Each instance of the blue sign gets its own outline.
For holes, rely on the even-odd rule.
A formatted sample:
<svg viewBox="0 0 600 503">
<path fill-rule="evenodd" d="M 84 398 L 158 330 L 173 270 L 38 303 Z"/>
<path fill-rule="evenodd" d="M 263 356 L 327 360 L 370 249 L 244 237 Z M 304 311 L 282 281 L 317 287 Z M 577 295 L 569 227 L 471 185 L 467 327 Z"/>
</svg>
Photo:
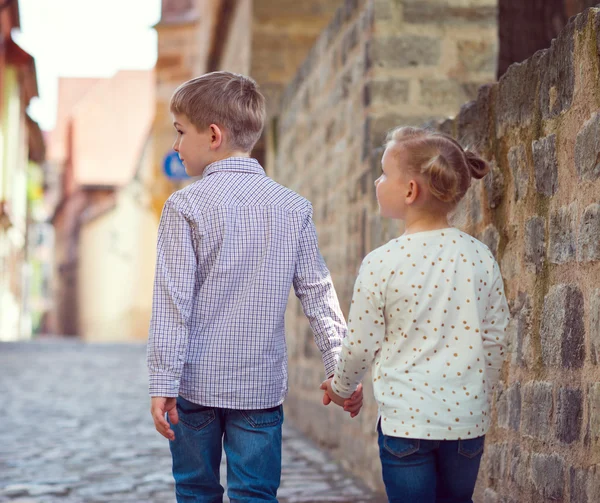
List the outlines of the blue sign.
<svg viewBox="0 0 600 503">
<path fill-rule="evenodd" d="M 164 174 L 170 179 L 179 180 L 192 178 L 186 174 L 185 167 L 182 163 L 177 152 L 171 150 L 165 157 L 163 163 L 163 168 Z"/>
</svg>

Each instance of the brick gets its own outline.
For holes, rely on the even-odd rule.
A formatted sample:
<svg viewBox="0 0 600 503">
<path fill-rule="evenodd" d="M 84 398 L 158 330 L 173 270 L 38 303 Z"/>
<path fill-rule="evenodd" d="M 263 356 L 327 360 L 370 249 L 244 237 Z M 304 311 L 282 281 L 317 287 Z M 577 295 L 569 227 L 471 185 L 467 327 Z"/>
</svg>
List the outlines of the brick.
<svg viewBox="0 0 600 503">
<path fill-rule="evenodd" d="M 580 389 L 575 389 L 561 388 L 558 393 L 556 420 L 556 430 L 557 438 L 562 442 L 566 444 L 570 444 L 578 440 L 581 432 L 583 412 L 583 395 Z"/>
<path fill-rule="evenodd" d="M 576 240 L 575 240 L 577 220 L 577 203 L 575 202 L 568 206 L 562 207 L 557 211 L 552 213 L 550 217 L 549 234 L 549 243 L 548 258 L 551 263 L 558 264 L 568 263 L 575 260 L 576 256 Z"/>
<path fill-rule="evenodd" d="M 600 204 L 592 204 L 586 208 L 582 217 L 581 221 L 578 244 L 579 261 L 586 262 L 596 261 L 600 260 Z"/>
<path fill-rule="evenodd" d="M 558 189 L 558 165 L 556 153 L 556 135 L 551 135 L 536 141 L 533 141 L 532 145 L 534 166 L 536 191 L 545 196 L 550 197 L 554 195 Z"/>
<path fill-rule="evenodd" d="M 365 98 L 365 105 L 374 104 L 394 105 L 407 103 L 409 98 L 409 91 L 410 83 L 408 80 L 396 79 L 385 81 L 372 81 L 365 86 L 365 92 L 369 94 L 368 104 Z"/>
<path fill-rule="evenodd" d="M 488 206 L 492 209 L 496 208 L 501 204 L 505 190 L 504 176 L 501 170 L 493 162 L 490 171 L 483 179 L 487 196 Z"/>
<path fill-rule="evenodd" d="M 600 179 L 600 113 L 595 113 L 583 126 L 576 139 L 575 154 L 575 163 L 578 175 L 580 180 L 589 181 L 594 181 Z"/>
<path fill-rule="evenodd" d="M 514 189 L 514 196 L 517 201 L 524 199 L 526 197 L 529 183 L 529 172 L 527 164 L 527 160 L 525 147 L 522 143 L 508 150 L 508 158 L 509 166 L 513 177 Z"/>
<path fill-rule="evenodd" d="M 371 48 L 371 58 L 374 66 L 385 68 L 405 68 L 410 67 L 438 65 L 441 53 L 441 39 L 437 38 L 418 35 L 404 35 L 396 37 L 377 38 L 372 41 Z"/>
<path fill-rule="evenodd" d="M 590 357 L 594 365 L 598 365 L 600 362 L 600 289 L 597 289 L 592 292 L 590 297 L 589 330 L 588 330 L 590 345 Z"/>
<path fill-rule="evenodd" d="M 540 64 L 544 69 L 540 73 L 541 81 L 539 93 L 540 99 L 540 106 L 543 119 L 551 119 L 566 111 L 571 105 L 575 86 L 573 62 L 574 46 L 574 35 L 575 23 L 569 23 L 552 42 L 551 47 L 542 54 Z"/>
<path fill-rule="evenodd" d="M 553 407 L 553 387 L 551 383 L 543 382 L 530 382 L 523 385 L 523 406 L 521 410 L 522 419 L 521 429 L 524 434 L 542 440 L 550 438 L 551 424 L 551 418 Z"/>
<path fill-rule="evenodd" d="M 528 267 L 532 268 L 536 274 L 540 273 L 543 267 L 545 260 L 546 237 L 545 224 L 545 219 L 539 216 L 535 216 L 527 221 L 525 231 L 525 262 Z"/>
<path fill-rule="evenodd" d="M 450 108 L 454 109 L 459 108 L 462 103 L 466 100 L 465 94 L 458 82 L 451 80 L 436 80 L 429 79 L 420 81 L 420 100 L 421 104 L 437 111 L 441 108 Z"/>
<path fill-rule="evenodd" d="M 538 493 L 543 497 L 552 500 L 562 500 L 565 490 L 565 463 L 563 458 L 556 454 L 549 455 L 539 454 L 533 454 L 531 461 L 531 473 L 534 486 Z"/>
<path fill-rule="evenodd" d="M 574 368 L 582 368 L 585 356 L 584 335 L 585 331 L 583 321 L 584 317 L 583 296 L 579 288 L 574 285 L 558 285 L 553 287 L 545 298 L 542 317 L 542 323 L 540 332 L 542 347 L 542 357 L 544 365 L 553 367 Z"/>
<path fill-rule="evenodd" d="M 498 49 L 495 41 L 485 40 L 462 40 L 457 42 L 458 60 L 462 68 L 469 72 L 479 72 L 494 73 L 496 68 L 497 53 Z"/>
</svg>

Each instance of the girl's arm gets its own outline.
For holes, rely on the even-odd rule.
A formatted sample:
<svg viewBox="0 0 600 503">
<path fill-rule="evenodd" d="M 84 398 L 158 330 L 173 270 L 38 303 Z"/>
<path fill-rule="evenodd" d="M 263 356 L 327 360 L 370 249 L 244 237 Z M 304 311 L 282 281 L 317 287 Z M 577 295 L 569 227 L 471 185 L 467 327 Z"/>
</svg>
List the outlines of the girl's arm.
<svg viewBox="0 0 600 503">
<path fill-rule="evenodd" d="M 485 319 L 482 327 L 483 337 L 483 346 L 485 355 L 486 381 L 488 393 L 492 393 L 498 383 L 502 366 L 504 361 L 506 342 L 506 329 L 509 319 L 509 310 L 505 295 L 502 277 L 497 262 L 494 265 L 494 274 L 492 286 L 488 302 L 488 306 Z"/>
<path fill-rule="evenodd" d="M 362 380 L 367 369 L 372 362 L 385 336 L 384 297 L 386 282 L 390 278 L 385 276 L 379 267 L 380 261 L 371 254 L 364 259 L 355 285 L 348 323 L 348 335 L 342 342 L 342 350 L 339 362 L 331 385 L 334 392 L 342 398 L 349 398 Z"/>
</svg>

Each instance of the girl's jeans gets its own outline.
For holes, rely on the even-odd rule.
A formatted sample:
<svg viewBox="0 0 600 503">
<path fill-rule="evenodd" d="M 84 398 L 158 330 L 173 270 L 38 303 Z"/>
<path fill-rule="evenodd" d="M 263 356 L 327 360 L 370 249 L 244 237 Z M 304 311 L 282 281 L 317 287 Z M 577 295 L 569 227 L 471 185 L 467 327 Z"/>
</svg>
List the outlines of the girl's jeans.
<svg viewBox="0 0 600 503">
<path fill-rule="evenodd" d="M 384 435 L 378 425 L 380 455 L 382 466 L 383 478 L 389 503 L 472 503 L 472 497 L 478 473 L 484 445 L 484 436 L 471 439 L 449 441 L 402 438 Z"/>
<path fill-rule="evenodd" d="M 179 423 L 171 426 L 176 440 L 169 442 L 173 460 L 173 474 L 175 479 L 177 503 L 222 503 L 224 490 L 220 483 L 220 469 L 222 450 L 225 450 L 227 461 L 227 482 L 229 499 L 237 503 L 276 502 L 276 494 L 280 483 L 283 406 L 262 410 L 235 410 L 200 406 L 178 396 L 177 403 Z"/>
</svg>

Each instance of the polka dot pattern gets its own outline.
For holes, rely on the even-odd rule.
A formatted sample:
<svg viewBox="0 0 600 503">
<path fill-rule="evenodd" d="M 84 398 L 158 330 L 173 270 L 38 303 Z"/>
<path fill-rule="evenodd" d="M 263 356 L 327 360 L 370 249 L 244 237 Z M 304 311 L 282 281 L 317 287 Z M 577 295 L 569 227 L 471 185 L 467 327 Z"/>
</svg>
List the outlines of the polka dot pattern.
<svg viewBox="0 0 600 503">
<path fill-rule="evenodd" d="M 509 313 L 499 267 L 489 249 L 482 243 L 457 229 L 445 229 L 401 236 L 369 254 L 363 262 L 356 282 L 350 311 L 348 336 L 345 340 L 333 384 L 334 390 L 342 396 L 350 396 L 371 365 L 374 392 L 379 408 L 383 432 L 388 435 L 414 438 L 445 439 L 472 438 L 485 434 L 489 426 L 489 398 L 498 380 L 504 357 L 505 335 Z"/>
</svg>

